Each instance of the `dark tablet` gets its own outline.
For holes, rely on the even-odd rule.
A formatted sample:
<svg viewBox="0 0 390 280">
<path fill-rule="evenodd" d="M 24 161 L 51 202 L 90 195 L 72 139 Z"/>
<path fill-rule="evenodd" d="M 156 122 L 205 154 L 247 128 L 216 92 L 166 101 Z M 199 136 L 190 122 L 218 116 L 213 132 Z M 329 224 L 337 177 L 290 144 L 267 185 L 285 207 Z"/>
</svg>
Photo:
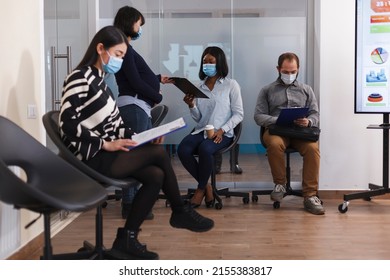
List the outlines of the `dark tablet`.
<svg viewBox="0 0 390 280">
<path fill-rule="evenodd" d="M 176 77 L 171 77 L 170 80 L 171 78 L 174 82 L 173 84 L 178 88 L 185 94 L 189 94 L 193 95 L 197 98 L 210 98 L 206 95 L 186 78 Z"/>
</svg>

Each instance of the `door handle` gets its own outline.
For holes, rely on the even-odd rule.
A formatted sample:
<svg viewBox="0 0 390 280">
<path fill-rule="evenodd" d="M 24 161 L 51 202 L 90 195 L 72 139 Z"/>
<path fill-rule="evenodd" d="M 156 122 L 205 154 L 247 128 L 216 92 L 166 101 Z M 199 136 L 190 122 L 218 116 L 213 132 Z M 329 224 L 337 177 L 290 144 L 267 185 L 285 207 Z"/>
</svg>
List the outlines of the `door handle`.
<svg viewBox="0 0 390 280">
<path fill-rule="evenodd" d="M 67 74 L 71 73 L 72 68 L 71 61 L 71 46 L 67 46 L 66 49 L 66 53 L 64 54 L 60 54 L 56 53 L 56 47 L 52 46 L 51 49 L 51 78 L 52 106 L 52 110 L 60 109 L 56 107 L 59 106 L 61 101 L 61 99 L 60 95 L 57 90 L 58 84 L 57 58 L 58 59 L 66 59 L 67 63 Z"/>
</svg>

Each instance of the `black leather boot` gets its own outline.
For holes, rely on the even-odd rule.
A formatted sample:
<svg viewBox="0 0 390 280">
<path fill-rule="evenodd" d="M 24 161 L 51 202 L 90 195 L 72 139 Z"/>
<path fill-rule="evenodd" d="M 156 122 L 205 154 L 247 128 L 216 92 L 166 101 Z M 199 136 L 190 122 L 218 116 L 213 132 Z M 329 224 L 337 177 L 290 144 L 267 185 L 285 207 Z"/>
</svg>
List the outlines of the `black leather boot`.
<svg viewBox="0 0 390 280">
<path fill-rule="evenodd" d="M 214 225 L 214 221 L 201 215 L 193 209 L 192 205 L 186 204 L 181 209 L 177 209 L 172 212 L 170 220 L 170 224 L 172 227 L 179 228 L 187 229 L 194 232 L 204 232 L 212 229 Z"/>
<path fill-rule="evenodd" d="M 118 228 L 117 235 L 112 247 L 112 251 L 113 255 L 118 256 L 122 259 L 127 259 L 150 260 L 156 260 L 160 258 L 157 253 L 147 250 L 146 245 L 141 244 L 137 239 L 139 230 L 130 230 L 123 228 Z"/>
<path fill-rule="evenodd" d="M 232 149 L 230 151 L 230 170 L 231 172 L 236 174 L 240 174 L 243 172 L 241 168 L 238 163 L 239 148 L 239 144 L 235 144 L 237 145 Z"/>
</svg>

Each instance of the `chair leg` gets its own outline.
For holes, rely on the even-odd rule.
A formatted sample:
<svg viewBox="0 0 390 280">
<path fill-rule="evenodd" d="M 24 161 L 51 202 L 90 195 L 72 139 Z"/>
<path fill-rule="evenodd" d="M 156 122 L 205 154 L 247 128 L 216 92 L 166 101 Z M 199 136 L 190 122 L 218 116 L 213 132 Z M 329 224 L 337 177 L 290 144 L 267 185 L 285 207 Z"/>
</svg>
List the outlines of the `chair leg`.
<svg viewBox="0 0 390 280">
<path fill-rule="evenodd" d="M 239 148 L 239 144 L 236 144 L 230 151 L 230 171 L 233 173 L 237 174 L 241 174 L 243 171 L 241 167 L 240 167 L 238 162 Z"/>
<path fill-rule="evenodd" d="M 103 259 L 103 252 L 104 248 L 103 243 L 103 220 L 102 207 L 100 206 L 98 206 L 96 211 L 95 224 L 96 240 L 95 244 L 96 244 L 95 250 L 97 255 L 97 259 Z"/>
<path fill-rule="evenodd" d="M 68 253 L 57 254 L 53 254 L 52 246 L 51 241 L 51 225 L 50 213 L 44 213 L 44 242 L 43 255 L 39 258 L 42 260 L 73 260 L 86 259 L 90 258 L 91 254 L 91 252 L 86 250 L 85 251 Z"/>
<path fill-rule="evenodd" d="M 286 182 L 287 180 L 286 184 L 286 188 L 288 189 L 291 189 L 291 175 L 290 158 L 290 153 L 286 153 Z"/>
<path fill-rule="evenodd" d="M 220 154 L 216 155 L 214 157 L 215 170 L 216 174 L 219 174 L 221 172 L 222 162 L 223 158 L 222 160 L 222 155 Z"/>
<path fill-rule="evenodd" d="M 102 206 L 98 206 L 96 210 L 95 221 L 95 244 L 92 244 L 87 241 L 83 241 L 83 247 L 76 252 L 59 254 L 53 254 L 52 249 L 50 235 L 50 214 L 44 214 L 44 226 L 45 230 L 44 234 L 45 238 L 44 253 L 41 259 L 71 260 L 88 259 L 97 260 L 108 259 L 119 259 L 111 254 L 110 250 L 106 250 L 103 245 L 103 221 Z"/>
<path fill-rule="evenodd" d="M 291 186 L 291 172 L 290 157 L 290 153 L 286 153 L 286 188 L 287 192 L 286 195 L 301 196 L 302 196 L 302 191 L 300 190 L 293 190 Z"/>
<path fill-rule="evenodd" d="M 214 205 L 217 210 L 218 210 L 222 209 L 223 205 L 222 200 L 220 197 L 219 193 L 216 186 L 216 174 L 215 167 L 213 167 L 213 169 L 211 173 L 211 185 L 213 189 L 214 200 L 216 201 Z"/>
<path fill-rule="evenodd" d="M 216 174 L 215 169 L 213 169 L 211 175 L 211 184 L 213 188 L 215 200 L 218 202 L 216 203 L 215 204 L 215 208 L 218 209 L 222 209 L 223 205 L 222 200 L 219 196 L 232 197 L 230 196 L 238 197 L 242 197 L 243 199 L 243 203 L 245 204 L 249 203 L 249 193 L 247 192 L 231 191 L 227 188 L 217 189 L 216 182 Z"/>
<path fill-rule="evenodd" d="M 48 260 L 52 259 L 53 256 L 51 242 L 51 232 L 50 219 L 50 215 L 49 213 L 45 213 L 44 216 L 44 242 L 43 255 L 41 258 L 41 259 Z"/>
</svg>

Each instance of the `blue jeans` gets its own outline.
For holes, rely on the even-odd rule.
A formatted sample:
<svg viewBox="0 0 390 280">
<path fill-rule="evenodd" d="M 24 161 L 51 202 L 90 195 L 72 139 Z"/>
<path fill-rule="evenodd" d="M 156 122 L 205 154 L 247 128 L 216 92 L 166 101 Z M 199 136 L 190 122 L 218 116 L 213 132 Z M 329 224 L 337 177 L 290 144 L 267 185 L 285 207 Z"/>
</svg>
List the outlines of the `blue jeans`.
<svg viewBox="0 0 390 280">
<path fill-rule="evenodd" d="M 131 130 L 137 133 L 139 133 L 149 129 L 152 128 L 152 124 L 151 119 L 146 113 L 143 109 L 136 105 L 132 104 L 131 105 L 127 105 L 119 108 L 120 114 L 126 126 L 131 128 Z"/>
<path fill-rule="evenodd" d="M 120 113 L 123 121 L 126 126 L 131 128 L 132 131 L 139 133 L 148 129 L 152 128 L 151 118 L 147 115 L 145 111 L 137 105 L 131 104 L 132 105 L 127 105 L 119 108 Z M 122 203 L 132 203 L 136 194 L 138 190 L 137 188 L 131 188 L 127 189 L 122 189 Z"/>
<path fill-rule="evenodd" d="M 216 143 L 211 139 L 205 139 L 203 133 L 199 133 L 195 135 L 189 134 L 182 140 L 178 147 L 177 153 L 179 158 L 181 162 L 184 167 L 198 183 L 198 188 L 205 189 L 211 174 L 214 162 L 213 161 L 214 159 L 213 154 L 217 151 L 230 145 L 233 139 L 225 136 L 224 135 L 221 143 Z M 197 160 L 195 155 L 198 155 L 198 160 Z"/>
</svg>

